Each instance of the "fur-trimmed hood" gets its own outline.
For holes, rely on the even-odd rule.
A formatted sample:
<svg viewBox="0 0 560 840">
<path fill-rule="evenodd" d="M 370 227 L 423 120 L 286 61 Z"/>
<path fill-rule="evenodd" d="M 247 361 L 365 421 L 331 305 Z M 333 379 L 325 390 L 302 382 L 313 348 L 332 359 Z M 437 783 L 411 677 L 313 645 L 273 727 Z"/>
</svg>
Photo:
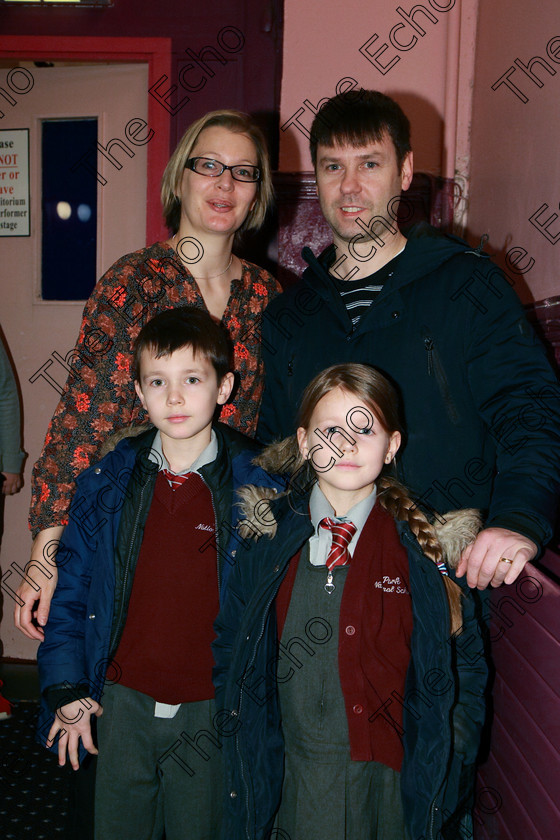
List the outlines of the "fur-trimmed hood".
<svg viewBox="0 0 560 840">
<path fill-rule="evenodd" d="M 120 429 L 111 434 L 103 443 L 98 454 L 100 459 L 110 452 L 113 451 L 120 441 L 126 438 L 135 437 L 146 431 L 155 427 L 150 422 L 134 426 L 131 425 Z"/>
<path fill-rule="evenodd" d="M 270 505 L 271 500 L 289 496 L 293 492 L 309 492 L 315 480 L 311 466 L 299 454 L 294 436 L 268 446 L 254 459 L 253 463 L 272 473 L 289 475 L 287 489 L 283 492 L 279 493 L 269 487 L 261 487 L 254 485 L 246 485 L 237 490 L 242 519 L 239 529 L 242 538 L 251 537 L 256 540 L 263 536 L 273 538 L 277 530 L 277 523 Z M 456 568 L 465 547 L 474 541 L 482 526 L 482 519 L 479 511 L 472 508 L 453 510 L 434 518 L 431 523 L 438 541 L 442 549 L 444 562 L 451 568 Z M 384 493 L 383 482 L 388 480 L 382 478 L 378 485 L 378 499 Z"/>
</svg>

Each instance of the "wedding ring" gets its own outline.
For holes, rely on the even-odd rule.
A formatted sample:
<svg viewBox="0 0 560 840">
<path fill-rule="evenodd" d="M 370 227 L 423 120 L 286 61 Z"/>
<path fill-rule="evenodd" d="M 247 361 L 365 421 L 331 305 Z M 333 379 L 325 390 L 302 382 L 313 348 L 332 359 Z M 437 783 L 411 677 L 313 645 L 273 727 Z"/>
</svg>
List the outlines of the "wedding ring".
<svg viewBox="0 0 560 840">
<path fill-rule="evenodd" d="M 513 560 L 502 557 L 500 561 L 501 562 L 503 562 L 507 564 L 512 564 L 513 562 Z"/>
</svg>

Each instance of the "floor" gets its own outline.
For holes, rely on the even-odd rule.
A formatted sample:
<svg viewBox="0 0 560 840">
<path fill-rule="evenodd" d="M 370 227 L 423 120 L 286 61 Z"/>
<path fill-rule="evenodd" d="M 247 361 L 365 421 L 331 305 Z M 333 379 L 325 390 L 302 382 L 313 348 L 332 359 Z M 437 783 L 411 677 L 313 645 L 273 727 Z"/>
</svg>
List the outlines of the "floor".
<svg viewBox="0 0 560 840">
<path fill-rule="evenodd" d="M 69 770 L 58 766 L 56 757 L 35 741 L 35 729 L 38 712 L 38 679 L 35 665 L 0 663 L 0 679 L 5 683 L 1 693 L 14 704 L 11 717 L 0 721 L 0 837 L 4 840 L 24 840 L 29 837 L 35 840 L 67 840 Z"/>
</svg>

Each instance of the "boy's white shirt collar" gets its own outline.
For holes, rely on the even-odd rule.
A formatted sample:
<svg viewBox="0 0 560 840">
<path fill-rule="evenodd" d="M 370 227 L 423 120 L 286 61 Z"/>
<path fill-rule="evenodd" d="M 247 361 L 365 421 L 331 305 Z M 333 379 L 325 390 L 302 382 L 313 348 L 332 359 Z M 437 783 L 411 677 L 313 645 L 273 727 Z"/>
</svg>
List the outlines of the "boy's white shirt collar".
<svg viewBox="0 0 560 840">
<path fill-rule="evenodd" d="M 323 517 L 329 517 L 338 522 L 351 521 L 356 527 L 356 531 L 349 544 L 348 549 L 351 557 L 353 556 L 354 550 L 366 522 L 375 504 L 377 494 L 375 485 L 372 492 L 364 499 L 352 507 L 345 516 L 337 517 L 331 505 L 328 501 L 316 482 L 311 492 L 309 505 L 311 521 L 316 533 L 309 539 L 309 560 L 314 565 L 326 565 L 326 561 L 332 542 L 332 533 L 326 529 L 318 526 Z"/>
<path fill-rule="evenodd" d="M 218 452 L 218 444 L 215 429 L 211 429 L 211 438 L 209 443 L 194 462 L 190 466 L 183 469 L 178 475 L 184 475 L 190 472 L 199 472 L 202 467 L 216 460 Z M 151 460 L 158 465 L 158 471 L 165 469 L 173 473 L 163 452 L 161 438 L 161 432 L 157 429 L 148 457 Z"/>
</svg>

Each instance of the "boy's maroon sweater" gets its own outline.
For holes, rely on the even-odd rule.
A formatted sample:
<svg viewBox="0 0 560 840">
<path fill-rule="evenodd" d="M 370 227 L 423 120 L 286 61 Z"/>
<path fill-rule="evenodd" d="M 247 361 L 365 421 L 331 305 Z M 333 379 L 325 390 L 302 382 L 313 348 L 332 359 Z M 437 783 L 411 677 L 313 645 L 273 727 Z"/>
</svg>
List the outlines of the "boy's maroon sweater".
<svg viewBox="0 0 560 840">
<path fill-rule="evenodd" d="M 151 696 L 157 701 L 172 704 L 211 699 L 214 695 L 212 676 L 213 659 L 210 646 L 214 638 L 213 623 L 219 610 L 219 598 L 216 548 L 211 546 L 209 538 L 215 531 L 216 523 L 210 490 L 198 474 L 189 472 L 183 485 L 173 491 L 164 473 L 159 472 L 138 558 L 124 631 L 114 659 L 122 673 L 119 683 Z"/>
</svg>

